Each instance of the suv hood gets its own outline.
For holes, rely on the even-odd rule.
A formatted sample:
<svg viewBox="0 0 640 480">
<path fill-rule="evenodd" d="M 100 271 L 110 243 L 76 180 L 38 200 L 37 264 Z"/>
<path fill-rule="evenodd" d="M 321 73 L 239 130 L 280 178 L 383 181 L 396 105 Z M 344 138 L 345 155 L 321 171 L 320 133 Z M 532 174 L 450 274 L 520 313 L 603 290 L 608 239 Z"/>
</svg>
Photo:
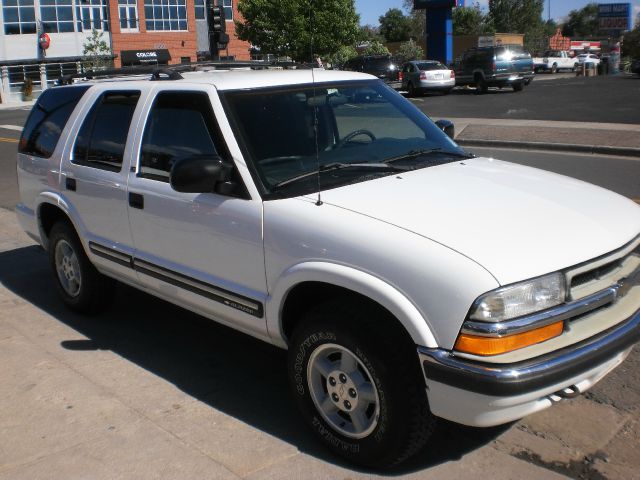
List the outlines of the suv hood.
<svg viewBox="0 0 640 480">
<path fill-rule="evenodd" d="M 534 277 L 578 264 L 614 250 L 631 241 L 640 231 L 640 208 L 630 200 L 605 189 L 567 177 L 532 168 L 486 158 L 476 158 L 400 174 L 329 190 L 321 194 L 325 203 L 376 219 L 435 241 L 455 250 L 482 265 L 503 285 Z M 403 249 L 402 244 L 387 246 L 391 249 Z M 368 233 L 361 232 L 364 239 Z"/>
</svg>

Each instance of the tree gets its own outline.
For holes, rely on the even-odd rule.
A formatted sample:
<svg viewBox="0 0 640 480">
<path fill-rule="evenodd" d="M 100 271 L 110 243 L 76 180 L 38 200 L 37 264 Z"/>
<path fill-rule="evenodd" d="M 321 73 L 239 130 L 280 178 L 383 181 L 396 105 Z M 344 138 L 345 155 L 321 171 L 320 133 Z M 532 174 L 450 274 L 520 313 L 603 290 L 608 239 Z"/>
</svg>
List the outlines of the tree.
<svg viewBox="0 0 640 480">
<path fill-rule="evenodd" d="M 375 41 L 369 43 L 369 44 L 364 51 L 364 55 L 390 55 L 390 53 L 386 46 L 379 42 Z"/>
<path fill-rule="evenodd" d="M 387 42 L 399 42 L 408 40 L 410 35 L 410 19 L 404 15 L 400 9 L 392 8 L 387 11 L 384 15 L 379 17 L 380 28 L 379 28 L 381 35 L 385 38 Z"/>
<path fill-rule="evenodd" d="M 86 70 L 94 70 L 104 68 L 111 65 L 112 61 L 112 52 L 108 44 L 103 38 L 104 31 L 103 33 L 93 28 L 90 38 L 89 36 L 83 45 L 83 65 Z"/>
<path fill-rule="evenodd" d="M 379 28 L 371 25 L 366 25 L 359 28 L 358 41 L 361 42 L 367 42 L 376 41 L 380 42 L 384 41 L 384 37 L 380 33 Z"/>
<path fill-rule="evenodd" d="M 590 3 L 581 9 L 577 10 L 572 10 L 569 14 L 566 22 L 564 23 L 562 32 L 564 36 L 581 38 L 599 36 L 598 3 Z"/>
<path fill-rule="evenodd" d="M 424 58 L 424 51 L 414 40 L 409 40 L 409 41 L 402 43 L 399 48 L 395 55 L 399 63 L 403 63 L 408 61 L 422 59 Z"/>
<path fill-rule="evenodd" d="M 511 33 L 522 33 L 526 34 L 533 31 L 539 31 L 542 24 L 543 0 L 489 0 L 489 16 L 496 32 Z"/>
<path fill-rule="evenodd" d="M 297 61 L 311 61 L 314 56 L 328 57 L 338 52 L 341 46 L 354 44 L 357 38 L 359 29 L 359 17 L 355 11 L 354 0 L 239 0 L 237 6 L 243 20 L 235 22 L 238 38 L 249 42 L 264 52 L 289 57 Z"/>
<path fill-rule="evenodd" d="M 409 32 L 410 37 L 416 39 L 424 39 L 426 36 L 426 10 L 422 9 L 417 10 L 413 10 L 414 0 L 403 0 L 403 7 L 405 10 L 410 12 L 409 19 L 409 23 L 410 27 Z"/>
<path fill-rule="evenodd" d="M 338 67 L 344 64 L 348 60 L 358 55 L 358 54 L 354 46 L 341 46 L 337 51 L 328 57 L 327 56 L 328 63 L 330 63 L 333 68 Z"/>
<path fill-rule="evenodd" d="M 488 16 L 483 13 L 478 2 L 469 7 L 465 7 L 455 8 L 452 13 L 453 25 L 453 35 L 481 35 L 494 32 L 493 25 Z"/>
<path fill-rule="evenodd" d="M 624 34 L 622 45 L 622 51 L 621 53 L 623 57 L 628 57 L 632 59 L 640 59 L 640 23 L 638 23 L 634 29 Z"/>
</svg>

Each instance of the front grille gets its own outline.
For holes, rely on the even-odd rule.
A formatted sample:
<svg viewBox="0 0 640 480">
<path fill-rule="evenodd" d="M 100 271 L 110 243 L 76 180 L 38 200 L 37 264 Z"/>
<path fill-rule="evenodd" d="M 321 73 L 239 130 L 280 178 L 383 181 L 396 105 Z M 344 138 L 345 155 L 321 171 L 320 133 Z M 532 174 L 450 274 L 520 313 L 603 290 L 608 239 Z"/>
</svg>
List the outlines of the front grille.
<svg viewBox="0 0 640 480">
<path fill-rule="evenodd" d="M 571 284 L 571 289 L 576 288 L 593 281 L 598 280 L 608 275 L 612 274 L 614 270 L 618 269 L 621 265 L 621 261 L 619 260 L 607 264 L 602 266 L 577 275 L 572 279 Z"/>
<path fill-rule="evenodd" d="M 609 259 L 605 259 L 593 262 L 593 268 L 583 267 L 572 272 L 568 272 L 571 300 L 576 300 L 587 296 L 615 285 L 621 280 L 630 275 L 640 267 L 640 245 L 630 252 L 627 251 L 626 255 L 620 252 L 617 259 L 615 253 L 611 254 Z"/>
</svg>

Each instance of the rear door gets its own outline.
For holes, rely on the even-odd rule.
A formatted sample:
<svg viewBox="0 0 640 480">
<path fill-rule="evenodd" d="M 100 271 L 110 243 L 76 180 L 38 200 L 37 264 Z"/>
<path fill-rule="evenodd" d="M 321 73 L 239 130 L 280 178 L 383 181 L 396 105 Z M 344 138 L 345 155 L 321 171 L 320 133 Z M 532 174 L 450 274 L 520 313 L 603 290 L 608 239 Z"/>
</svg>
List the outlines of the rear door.
<svg viewBox="0 0 640 480">
<path fill-rule="evenodd" d="M 134 88 L 119 89 L 94 92 L 94 100 L 86 105 L 75 127 L 74 141 L 67 145 L 62 165 L 64 194 L 82 238 L 87 240 L 93 262 L 104 270 L 115 272 L 119 278 L 137 278 L 131 267 L 133 243 L 129 227 L 127 207 L 127 197 L 128 157 L 131 151 L 126 139 L 134 129 L 131 121 L 137 108 L 141 105 L 141 90 Z"/>
</svg>

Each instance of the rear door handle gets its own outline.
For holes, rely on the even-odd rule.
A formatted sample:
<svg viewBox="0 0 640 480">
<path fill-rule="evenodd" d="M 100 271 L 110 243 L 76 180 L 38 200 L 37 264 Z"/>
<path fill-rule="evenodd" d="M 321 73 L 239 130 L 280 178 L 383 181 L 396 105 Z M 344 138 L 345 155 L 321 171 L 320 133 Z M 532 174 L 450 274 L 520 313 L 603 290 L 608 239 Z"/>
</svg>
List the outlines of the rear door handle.
<svg viewBox="0 0 640 480">
<path fill-rule="evenodd" d="M 132 208 L 143 209 L 144 207 L 144 198 L 142 194 L 137 193 L 129 192 L 128 199 L 129 197 L 129 204 Z"/>
</svg>

